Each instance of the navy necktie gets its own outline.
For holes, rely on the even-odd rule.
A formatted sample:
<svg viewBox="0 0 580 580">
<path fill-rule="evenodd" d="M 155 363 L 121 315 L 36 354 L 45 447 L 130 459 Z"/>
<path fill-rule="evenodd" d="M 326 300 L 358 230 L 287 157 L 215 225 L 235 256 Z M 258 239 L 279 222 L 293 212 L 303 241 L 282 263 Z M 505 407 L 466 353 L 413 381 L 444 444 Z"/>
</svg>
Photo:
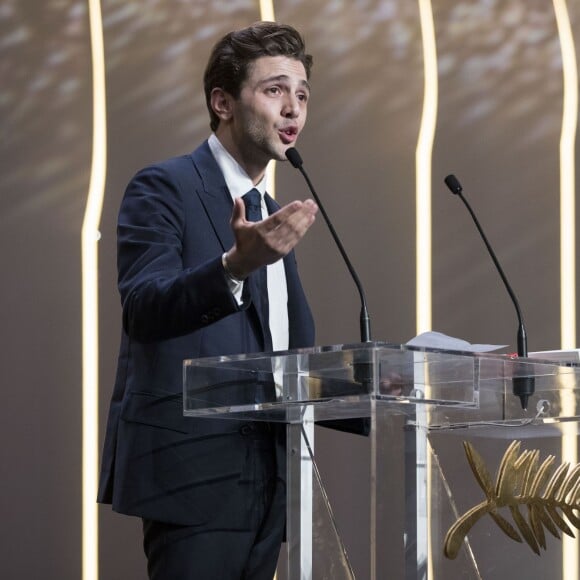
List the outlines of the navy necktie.
<svg viewBox="0 0 580 580">
<path fill-rule="evenodd" d="M 257 222 L 262 220 L 261 205 L 261 195 L 259 191 L 255 188 L 254 188 L 242 196 L 245 205 L 246 211 L 246 218 L 248 221 Z"/>
<path fill-rule="evenodd" d="M 269 324 L 269 306 L 266 265 L 257 270 L 256 277 L 259 289 L 259 304 L 256 305 L 261 313 L 261 317 L 264 335 L 264 350 L 267 352 L 273 350 L 272 341 Z M 253 222 L 262 221 L 261 202 L 261 193 L 254 188 L 242 197 L 246 210 L 246 219 Z"/>
</svg>

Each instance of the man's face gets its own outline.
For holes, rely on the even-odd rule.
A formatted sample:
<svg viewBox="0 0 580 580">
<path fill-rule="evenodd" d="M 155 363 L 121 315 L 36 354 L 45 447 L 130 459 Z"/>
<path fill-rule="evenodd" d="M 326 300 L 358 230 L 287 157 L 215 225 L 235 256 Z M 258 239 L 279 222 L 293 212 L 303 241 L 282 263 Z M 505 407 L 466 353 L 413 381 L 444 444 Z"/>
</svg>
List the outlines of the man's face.
<svg viewBox="0 0 580 580">
<path fill-rule="evenodd" d="M 270 159 L 285 160 L 285 150 L 294 145 L 306 121 L 309 90 L 305 68 L 301 62 L 292 58 L 282 56 L 257 58 L 248 70 L 248 77 L 242 85 L 239 98 L 233 101 L 231 131 L 232 140 L 243 165 L 250 169 L 264 168 Z"/>
</svg>

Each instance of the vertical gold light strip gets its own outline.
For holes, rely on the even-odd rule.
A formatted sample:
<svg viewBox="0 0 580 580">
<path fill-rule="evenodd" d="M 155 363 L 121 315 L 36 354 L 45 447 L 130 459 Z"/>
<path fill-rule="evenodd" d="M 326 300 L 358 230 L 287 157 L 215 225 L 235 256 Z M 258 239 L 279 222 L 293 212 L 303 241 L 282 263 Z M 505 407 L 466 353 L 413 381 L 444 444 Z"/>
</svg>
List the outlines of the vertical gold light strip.
<svg viewBox="0 0 580 580">
<path fill-rule="evenodd" d="M 266 173 L 268 192 L 274 199 L 276 196 L 276 182 L 275 178 L 276 172 L 276 160 L 271 160 L 267 166 Z M 275 21 L 273 2 L 273 0 L 260 0 L 260 19 L 263 21 Z M 274 576 L 274 580 L 277 580 L 277 571 Z"/>
<path fill-rule="evenodd" d="M 275 22 L 273 0 L 260 0 L 259 5 L 260 3 L 260 20 L 265 21 Z"/>
<path fill-rule="evenodd" d="M 268 193 L 274 198 L 276 197 L 276 160 L 271 160 L 268 165 L 266 171 L 266 181 L 268 189 Z M 263 21 L 268 21 L 275 22 L 275 17 L 274 13 L 273 0 L 260 0 L 260 19 Z M 277 580 L 277 573 L 275 573 L 273 580 Z"/>
<path fill-rule="evenodd" d="M 561 259 L 561 348 L 566 349 L 576 348 L 575 259 L 575 144 L 577 128 L 578 106 L 578 74 L 573 34 L 565 0 L 553 0 L 561 47 L 563 68 L 563 113 L 560 143 L 560 210 L 561 230 L 560 243 Z"/>
<path fill-rule="evenodd" d="M 423 52 L 424 74 L 424 91 L 422 115 L 416 150 L 416 325 L 417 335 L 432 328 L 432 213 L 431 208 L 432 186 L 432 154 L 437 120 L 438 98 L 438 81 L 437 58 L 434 21 L 431 0 L 418 0 Z M 432 466 L 429 453 L 429 440 L 426 433 L 425 447 L 423 448 L 426 473 L 427 518 L 427 554 L 428 578 L 434 579 L 433 561 L 431 550 L 431 511 L 432 483 L 431 474 Z M 428 377 L 426 377 L 425 386 L 429 384 Z M 428 415 L 424 420 L 428 422 Z"/>
<path fill-rule="evenodd" d="M 561 296 L 561 349 L 571 349 L 576 347 L 575 230 L 575 145 L 578 115 L 578 75 L 575 46 L 566 0 L 553 0 L 562 56 L 563 74 L 563 112 L 560 142 L 560 270 Z M 563 535 L 562 578 L 566 580 L 579 580 L 579 540 Z M 578 458 L 576 423 L 562 425 L 562 460 L 577 464 Z M 573 416 L 576 412 L 575 395 L 570 389 L 561 388 L 562 413 L 566 416 Z"/>
<path fill-rule="evenodd" d="M 276 182 L 275 178 L 276 172 L 276 160 L 271 160 L 266 169 L 268 192 L 274 199 L 276 196 Z M 260 0 L 259 4 L 260 6 L 260 19 L 263 21 L 269 21 L 274 22 L 275 18 L 273 0 Z"/>
<path fill-rule="evenodd" d="M 562 580 L 578 580 L 579 576 L 579 553 L 580 545 L 578 539 L 562 534 Z M 560 425 L 562 434 L 561 443 L 562 462 L 569 462 L 572 466 L 578 463 L 577 434 L 577 422 L 564 422 Z M 562 412 L 562 416 L 574 416 L 576 413 L 576 397 L 574 387 L 576 385 L 567 385 L 566 381 L 562 381 L 560 396 Z"/>
<path fill-rule="evenodd" d="M 266 180 L 268 192 L 271 197 L 276 198 L 276 170 L 277 164 L 275 160 L 271 160 L 268 165 L 266 171 Z"/>
<path fill-rule="evenodd" d="M 104 49 L 101 7 L 99 0 L 88 0 L 92 66 L 93 132 L 91 170 L 88 194 L 81 234 L 82 274 L 82 547 L 82 580 L 98 580 L 98 511 L 96 502 L 98 475 L 98 329 L 98 251 L 99 229 L 104 193 L 106 170 L 106 111 Z"/>
<path fill-rule="evenodd" d="M 416 326 L 417 334 L 431 329 L 432 323 L 432 241 L 431 208 L 432 152 L 437 118 L 438 92 L 437 58 L 432 6 L 430 0 L 418 0 L 419 8 L 423 50 L 424 74 L 424 92 L 422 116 L 416 151 Z"/>
</svg>

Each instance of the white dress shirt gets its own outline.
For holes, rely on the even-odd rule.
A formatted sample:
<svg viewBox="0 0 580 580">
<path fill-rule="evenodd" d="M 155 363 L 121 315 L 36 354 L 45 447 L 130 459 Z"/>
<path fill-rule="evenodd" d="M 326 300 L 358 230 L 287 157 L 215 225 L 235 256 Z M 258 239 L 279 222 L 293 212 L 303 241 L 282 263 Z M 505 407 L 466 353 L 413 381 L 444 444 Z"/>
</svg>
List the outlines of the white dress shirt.
<svg viewBox="0 0 580 580">
<path fill-rule="evenodd" d="M 281 259 L 273 264 L 267 266 L 267 278 L 269 309 L 269 324 L 272 338 L 273 350 L 287 350 L 289 345 L 288 304 L 287 286 L 283 260 Z M 265 177 L 255 186 L 251 179 L 239 164 L 222 145 L 216 135 L 212 133 L 208 140 L 209 147 L 224 177 L 225 181 L 233 200 L 244 195 L 254 187 L 261 193 L 262 220 L 269 215 L 265 204 L 264 195 L 267 185 Z M 235 298 L 240 304 L 244 282 L 231 281 L 230 287 Z"/>
</svg>

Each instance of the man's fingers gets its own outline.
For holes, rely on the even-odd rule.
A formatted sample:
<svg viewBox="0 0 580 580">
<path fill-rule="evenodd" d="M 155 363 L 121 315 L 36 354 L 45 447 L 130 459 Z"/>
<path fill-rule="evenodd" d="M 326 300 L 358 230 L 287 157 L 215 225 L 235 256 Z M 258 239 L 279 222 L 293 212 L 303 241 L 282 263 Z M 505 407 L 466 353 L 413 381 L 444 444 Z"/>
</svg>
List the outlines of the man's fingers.
<svg viewBox="0 0 580 580">
<path fill-rule="evenodd" d="M 307 200 L 303 202 L 295 201 L 285 206 L 270 216 L 264 221 L 268 231 L 280 228 L 281 226 L 288 225 L 291 229 L 301 223 L 311 223 L 318 210 L 318 208 L 312 200 Z"/>
<path fill-rule="evenodd" d="M 230 222 L 232 226 L 242 223 L 245 219 L 245 204 L 241 198 L 234 199 L 234 204 L 231 218 Z"/>
<path fill-rule="evenodd" d="M 259 267 L 276 261 L 290 252 L 303 237 L 314 221 L 318 208 L 312 200 L 292 202 L 260 222 L 248 222 L 245 218 L 245 206 L 243 200 L 235 199 L 231 220 L 231 224 L 236 241 L 235 245 L 228 257 L 228 263 L 238 277 L 243 278 Z"/>
<path fill-rule="evenodd" d="M 283 208 L 258 225 L 264 234 L 264 240 L 273 252 L 278 256 L 286 255 L 295 245 L 299 243 L 315 220 L 315 216 L 318 209 L 315 203 L 308 199 L 307 202 L 294 202 Z"/>
</svg>

